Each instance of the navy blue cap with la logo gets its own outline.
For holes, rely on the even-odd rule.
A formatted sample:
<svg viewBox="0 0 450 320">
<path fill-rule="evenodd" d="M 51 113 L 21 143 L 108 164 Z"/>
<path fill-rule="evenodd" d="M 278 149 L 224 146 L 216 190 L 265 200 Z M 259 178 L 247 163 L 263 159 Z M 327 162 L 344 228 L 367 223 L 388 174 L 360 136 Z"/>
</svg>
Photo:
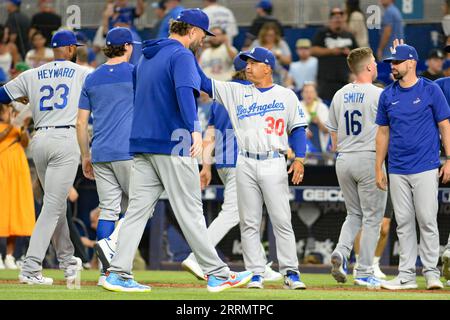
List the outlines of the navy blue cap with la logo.
<svg viewBox="0 0 450 320">
<path fill-rule="evenodd" d="M 196 9 L 186 9 L 180 12 L 179 16 L 175 20 L 178 21 L 184 22 L 197 27 L 203 30 L 207 35 L 211 36 L 215 36 L 213 33 L 208 30 L 209 28 L 209 19 L 207 15 L 200 9 L 198 8 L 194 8 Z"/>
<path fill-rule="evenodd" d="M 51 43 L 52 48 L 56 48 L 61 47 L 74 45 L 77 46 L 83 46 L 83 44 L 78 43 L 75 33 L 69 30 L 62 30 L 55 33 L 52 38 Z"/>
<path fill-rule="evenodd" d="M 419 60 L 417 51 L 414 47 L 404 44 L 400 45 L 398 45 L 395 49 L 391 50 L 391 57 L 389 57 L 383 60 L 385 62 L 389 62 L 397 60 L 399 61 L 408 60 L 413 60 L 417 61 Z"/>
<path fill-rule="evenodd" d="M 242 60 L 246 61 L 249 59 L 255 60 L 255 61 L 267 64 L 267 65 L 271 66 L 272 70 L 274 70 L 275 66 L 275 58 L 272 52 L 269 50 L 265 48 L 261 47 L 256 47 L 251 50 L 252 51 L 242 52 L 239 56 Z"/>
<path fill-rule="evenodd" d="M 132 35 L 131 31 L 127 28 L 123 27 L 115 27 L 108 32 L 106 38 L 106 45 L 111 46 L 117 46 L 125 44 L 139 44 L 141 43 L 137 41 L 133 41 Z"/>
</svg>

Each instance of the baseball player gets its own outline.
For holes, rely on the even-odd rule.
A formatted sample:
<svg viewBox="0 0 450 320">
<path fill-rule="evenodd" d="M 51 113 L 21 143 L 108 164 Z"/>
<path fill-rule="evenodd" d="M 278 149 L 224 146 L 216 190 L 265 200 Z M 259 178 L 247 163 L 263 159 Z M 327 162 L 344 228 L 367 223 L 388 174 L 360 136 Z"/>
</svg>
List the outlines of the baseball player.
<svg viewBox="0 0 450 320">
<path fill-rule="evenodd" d="M 338 243 L 331 257 L 332 268 L 331 273 L 337 282 L 343 283 L 347 282 L 347 260 L 350 255 L 355 239 L 361 228 L 361 236 L 359 258 L 354 285 L 380 289 L 381 281 L 373 275 L 373 260 L 387 199 L 387 193 L 377 189 L 375 182 L 375 173 L 373 169 L 375 162 L 375 141 L 376 129 L 375 120 L 378 102 L 382 89 L 375 86 L 371 83 L 377 78 L 377 66 L 371 48 L 363 47 L 351 51 L 347 58 L 348 66 L 357 78 L 354 82 L 346 85 L 334 95 L 330 108 L 329 118 L 326 124 L 331 133 L 333 146 L 338 152 L 336 163 L 336 172 L 339 184 L 344 196 L 347 213 L 346 219 L 342 227 Z"/>
<path fill-rule="evenodd" d="M 83 173 L 89 179 L 95 179 L 99 198 L 100 215 L 97 230 L 97 242 L 95 249 L 102 262 L 103 270 L 97 285 L 103 285 L 107 267 L 109 267 L 108 256 L 114 253 L 115 239 L 106 240 L 113 234 L 115 222 L 119 220 L 119 215 L 126 208 L 121 208 L 122 196 L 128 197 L 130 171 L 132 163 L 132 158 L 129 153 L 129 140 L 131 129 L 134 97 L 133 86 L 133 65 L 128 62 L 132 54 L 134 42 L 130 30 L 121 26 L 110 30 L 106 37 L 106 46 L 103 53 L 110 59 L 87 77 L 80 96 L 77 126 L 77 134 L 81 152 Z M 93 129 L 92 158 L 89 149 L 88 121 L 92 112 L 93 116 Z M 113 235 L 117 235 L 117 230 Z"/>
<path fill-rule="evenodd" d="M 447 281 L 445 285 L 450 286 L 450 234 L 448 240 L 445 250 L 441 258 L 442 262 L 442 271 L 443 275 Z M 447 77 L 436 80 L 435 82 L 441 89 L 449 105 L 450 105 L 450 77 Z M 450 52 L 450 46 L 446 46 L 445 49 L 446 52 Z"/>
<path fill-rule="evenodd" d="M 56 251 L 60 269 L 64 270 L 64 275 L 68 282 L 74 280 L 81 267 L 81 259 L 74 257 L 74 247 L 70 240 L 66 214 L 66 200 L 70 189 L 74 182 L 80 158 L 80 153 L 76 139 L 75 124 L 81 87 L 89 71 L 84 67 L 75 64 L 77 42 L 74 32 L 64 30 L 54 34 L 51 43 L 53 49 L 55 60 L 37 68 L 26 71 L 0 89 L 0 102 L 4 103 L 25 96 L 29 99 L 36 132 L 31 144 L 33 158 L 39 179 L 44 191 L 43 207 L 35 226 L 26 256 L 19 277 L 20 283 L 48 285 L 53 284 L 53 279 L 42 276 L 42 263 L 51 240 Z"/>
<path fill-rule="evenodd" d="M 247 62 L 246 73 L 247 79 L 254 84 L 247 85 L 231 82 L 223 82 L 209 79 L 199 69 L 202 80 L 202 89 L 225 107 L 229 114 L 240 150 L 236 165 L 236 179 L 243 253 L 246 269 L 252 271 L 254 275 L 251 280 L 252 287 L 263 288 L 265 261 L 260 242 L 260 231 L 263 205 L 265 202 L 274 230 L 280 271 L 284 276 L 284 289 L 306 289 L 305 285 L 300 279 L 295 237 L 292 227 L 289 199 L 288 173 L 293 172 L 292 183 L 299 184 L 303 179 L 304 169 L 303 165 L 306 146 L 305 130 L 306 124 L 304 112 L 294 92 L 273 83 L 272 74 L 275 63 L 275 57 L 268 49 L 257 47 L 248 52 L 241 53 L 239 57 Z M 287 173 L 285 156 L 288 149 L 288 134 L 290 135 L 296 157 Z"/>
<path fill-rule="evenodd" d="M 206 35 L 212 35 L 208 30 L 209 21 L 205 13 L 198 9 L 188 9 L 181 12 L 177 19 L 171 22 L 169 39 L 150 40 L 143 43 L 143 57 L 135 69 L 135 99 L 130 144 L 130 150 L 134 155 L 130 181 L 129 205 L 118 237 L 116 253 L 111 261 L 110 272 L 103 286 L 106 290 L 130 292 L 148 292 L 152 288 L 140 284 L 133 280 L 131 268 L 134 255 L 137 249 L 145 227 L 162 192 L 166 191 L 175 215 L 184 235 L 203 271 L 208 276 L 207 289 L 211 292 L 217 292 L 233 287 L 244 285 L 251 279 L 252 273 L 247 271 L 239 273 L 231 272 L 226 264 L 222 262 L 209 239 L 203 213 L 198 165 L 195 157 L 201 154 L 202 140 L 197 114 L 195 97 L 200 93 L 200 79 L 196 66 L 194 53 L 201 46 Z"/>
<path fill-rule="evenodd" d="M 212 162 L 211 155 L 214 150 L 217 171 L 225 187 L 224 192 L 224 201 L 222 208 L 217 217 L 208 227 L 208 236 L 215 247 L 231 229 L 239 224 L 239 214 L 237 202 L 236 181 L 236 164 L 238 152 L 237 144 L 229 117 L 225 108 L 216 102 L 214 102 L 211 107 L 208 128 L 205 135 L 204 142 L 202 169 L 200 173 L 202 188 L 204 188 L 210 184 L 211 180 L 211 166 Z M 233 62 L 236 71 L 232 78 L 234 82 L 244 84 L 250 84 L 245 75 L 246 62 L 236 56 Z M 199 279 L 204 279 L 204 275 L 192 252 L 182 263 L 182 267 L 193 274 Z M 271 269 L 270 264 L 266 264 L 265 268 L 264 277 L 265 281 L 276 281 L 282 279 L 282 275 Z M 263 259 L 267 260 L 263 248 Z"/>
<path fill-rule="evenodd" d="M 447 158 L 450 159 L 450 109 L 439 86 L 427 79 L 415 76 L 418 57 L 417 51 L 411 46 L 404 44 L 395 47 L 391 57 L 384 61 L 391 63 L 392 73 L 396 81 L 384 90 L 380 97 L 376 121 L 379 126 L 376 138 L 376 182 L 379 189 L 387 190 L 386 176 L 381 168 L 387 153 L 389 153 L 388 166 L 390 181 L 390 189 L 394 211 L 400 248 L 399 274 L 395 279 L 382 283 L 381 287 L 392 290 L 417 288 L 416 277 L 417 239 L 415 219 L 417 219 L 420 232 L 419 252 L 423 266 L 423 275 L 425 276 L 427 289 L 441 289 L 440 272 L 437 266 L 439 255 L 439 233 L 437 223 L 439 177 L 443 176 L 443 183 L 450 181 L 450 163 L 448 159 L 439 171 L 440 162 L 439 158 L 440 142 L 439 134 L 441 134 Z"/>
</svg>

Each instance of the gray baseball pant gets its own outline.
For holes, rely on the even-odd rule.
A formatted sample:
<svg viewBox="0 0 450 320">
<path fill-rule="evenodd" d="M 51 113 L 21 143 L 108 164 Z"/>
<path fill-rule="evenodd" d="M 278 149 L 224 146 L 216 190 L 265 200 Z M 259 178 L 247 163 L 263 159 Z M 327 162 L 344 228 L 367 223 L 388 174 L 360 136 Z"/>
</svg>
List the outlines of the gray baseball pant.
<svg viewBox="0 0 450 320">
<path fill-rule="evenodd" d="M 344 256 L 348 258 L 350 256 L 354 241 L 357 234 L 361 230 L 361 234 L 359 260 L 359 265 L 356 270 L 357 277 L 367 277 L 373 275 L 373 260 L 379 236 L 380 229 L 385 210 L 387 199 L 387 192 L 378 189 L 376 185 L 375 172 L 375 152 L 350 152 L 348 153 L 340 153 L 336 161 L 336 171 L 339 184 L 344 196 L 347 213 L 346 219 L 342 226 L 338 243 L 335 250 L 339 252 Z"/>
<path fill-rule="evenodd" d="M 43 206 L 30 239 L 29 247 L 22 267 L 21 274 L 28 276 L 36 275 L 42 271 L 42 263 L 51 240 L 55 249 L 60 269 L 65 270 L 70 265 L 75 265 L 77 261 L 73 258 L 74 250 L 70 237 L 66 214 L 68 193 L 73 184 L 76 174 L 80 159 L 80 153 L 76 137 L 76 132 L 74 128 L 67 129 L 61 128 L 57 129 L 41 129 L 37 131 L 30 145 L 38 177 L 44 191 Z"/>
<path fill-rule="evenodd" d="M 221 210 L 216 218 L 212 221 L 207 230 L 208 235 L 211 242 L 214 247 L 219 243 L 232 228 L 239 224 L 239 215 L 237 194 L 236 187 L 236 168 L 232 167 L 217 168 L 217 171 L 221 180 L 224 185 L 224 201 L 222 205 Z M 195 261 L 195 255 L 192 253 L 187 257 Z M 263 248 L 263 257 L 266 265 L 266 256 Z"/>
<path fill-rule="evenodd" d="M 439 234 L 437 222 L 438 204 L 438 188 L 439 182 L 438 169 L 434 169 L 427 171 L 411 175 L 390 174 L 390 188 L 395 217 L 397 224 L 397 233 L 400 247 L 399 276 L 404 279 L 415 279 L 416 275 L 417 243 L 416 224 L 415 219 L 418 223 L 420 232 L 419 254 L 423 265 L 423 275 L 427 278 L 440 278 L 440 272 L 437 267 L 439 256 Z"/>
<path fill-rule="evenodd" d="M 93 164 L 95 178 L 99 200 L 100 215 L 99 219 L 111 221 L 118 221 L 120 213 L 125 212 L 128 203 L 129 185 L 130 173 L 133 160 L 127 160 L 125 161 L 101 162 Z"/>
<path fill-rule="evenodd" d="M 276 247 L 280 273 L 286 275 L 287 271 L 299 272 L 295 236 L 292 228 L 289 195 L 288 176 L 284 157 L 264 160 L 257 160 L 239 155 L 237 160 L 236 175 L 239 213 L 240 217 L 241 237 L 244 261 L 247 270 L 251 271 L 256 275 L 264 276 L 265 268 L 265 256 L 260 241 L 260 233 L 263 205 L 265 202 L 271 220 L 276 241 Z"/>
<path fill-rule="evenodd" d="M 201 198 L 200 180 L 197 160 L 192 158 L 166 155 L 148 154 L 138 154 L 134 157 L 130 180 L 129 205 L 119 232 L 115 257 L 113 257 L 109 271 L 118 273 L 125 278 L 132 278 L 132 262 L 142 236 L 147 221 L 152 215 L 156 204 L 161 194 L 165 189 L 176 218 L 187 241 L 194 253 L 204 274 L 226 279 L 229 277 L 229 268 L 219 257 L 208 237 Z"/>
</svg>

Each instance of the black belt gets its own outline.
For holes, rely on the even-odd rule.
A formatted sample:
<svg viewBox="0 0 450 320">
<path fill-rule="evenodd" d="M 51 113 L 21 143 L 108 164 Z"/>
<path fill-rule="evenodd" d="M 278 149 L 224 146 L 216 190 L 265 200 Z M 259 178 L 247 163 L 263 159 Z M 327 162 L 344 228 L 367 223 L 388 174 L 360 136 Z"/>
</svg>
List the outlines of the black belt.
<svg viewBox="0 0 450 320">
<path fill-rule="evenodd" d="M 242 151 L 241 149 L 240 154 L 248 158 L 250 158 L 258 160 L 265 160 L 270 159 L 279 158 L 284 156 L 285 155 L 277 151 L 271 151 L 263 153 L 255 154 L 256 153 L 251 153 L 247 151 Z"/>
<path fill-rule="evenodd" d="M 73 125 L 67 125 L 65 126 L 45 126 L 36 128 L 36 130 L 45 129 L 64 129 L 75 128 L 75 126 Z"/>
</svg>

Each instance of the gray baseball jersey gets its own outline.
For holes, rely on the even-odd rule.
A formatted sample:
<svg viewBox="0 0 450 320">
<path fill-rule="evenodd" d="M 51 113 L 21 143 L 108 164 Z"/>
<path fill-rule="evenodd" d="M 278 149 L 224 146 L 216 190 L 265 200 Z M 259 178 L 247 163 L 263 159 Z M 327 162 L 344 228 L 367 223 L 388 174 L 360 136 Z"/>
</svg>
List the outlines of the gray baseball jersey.
<svg viewBox="0 0 450 320">
<path fill-rule="evenodd" d="M 329 118 L 326 124 L 327 128 L 332 131 L 337 132 L 337 152 L 375 151 L 375 139 L 377 128 L 375 122 L 377 111 L 379 98 L 383 90 L 371 84 L 364 84 L 352 83 L 346 85 L 337 92 L 333 98 L 330 108 Z"/>
<path fill-rule="evenodd" d="M 25 96 L 29 98 L 35 127 L 75 125 L 77 116 L 79 97 L 84 81 L 90 70 L 87 68 L 68 61 L 52 61 L 39 67 L 25 71 L 16 78 L 5 85 L 5 89 L 7 93 L 12 100 Z"/>
<path fill-rule="evenodd" d="M 307 125 L 304 112 L 297 97 L 293 91 L 278 85 L 274 85 L 270 90 L 263 92 L 259 91 L 254 85 L 245 85 L 237 83 L 212 80 L 213 86 L 213 98 L 223 105 L 224 105 L 228 112 L 232 123 L 239 148 L 252 153 L 261 153 L 271 151 L 278 151 L 284 153 L 288 151 L 288 135 L 294 128 Z"/>
</svg>

